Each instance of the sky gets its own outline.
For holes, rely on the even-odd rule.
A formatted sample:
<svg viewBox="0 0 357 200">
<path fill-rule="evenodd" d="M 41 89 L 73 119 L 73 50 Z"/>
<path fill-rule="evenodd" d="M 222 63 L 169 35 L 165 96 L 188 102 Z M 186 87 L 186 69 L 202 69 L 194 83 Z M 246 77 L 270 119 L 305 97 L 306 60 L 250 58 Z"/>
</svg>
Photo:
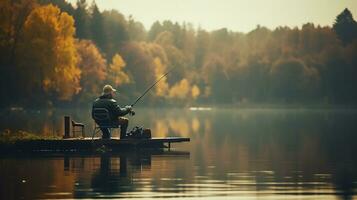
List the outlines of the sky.
<svg viewBox="0 0 357 200">
<path fill-rule="evenodd" d="M 222 28 L 227 28 L 233 31 L 248 32 L 252 30 L 258 25 L 264 26 L 273 29 L 278 26 L 301 27 L 302 24 L 310 22 L 324 26 L 333 24 L 335 17 L 347 7 L 352 13 L 356 21 L 357 18 L 357 0 L 96 0 L 97 5 L 101 11 L 112 9 L 116 9 L 127 17 L 131 14 L 134 19 L 141 22 L 145 27 L 148 30 L 155 21 L 169 20 L 181 23 L 185 22 L 193 24 L 196 28 L 200 27 L 209 31 Z M 76 2 L 76 0 L 69 0 L 71 3 Z M 91 0 L 86 1 L 91 4 Z"/>
</svg>

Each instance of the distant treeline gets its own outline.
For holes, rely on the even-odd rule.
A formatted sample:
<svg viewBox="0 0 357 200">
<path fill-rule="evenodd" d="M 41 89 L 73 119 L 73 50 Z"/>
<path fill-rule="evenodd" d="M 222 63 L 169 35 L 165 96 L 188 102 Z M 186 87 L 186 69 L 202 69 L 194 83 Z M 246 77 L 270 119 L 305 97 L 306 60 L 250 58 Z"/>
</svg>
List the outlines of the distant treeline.
<svg viewBox="0 0 357 200">
<path fill-rule="evenodd" d="M 94 1 L 90 5 L 84 0 L 78 0 L 75 7 L 63 0 L 1 0 L 0 5 L 0 79 L 1 107 L 18 105 L 23 106 L 80 105 L 87 106 L 95 97 L 99 95 L 104 84 L 111 84 L 119 89 L 119 99 L 123 102 L 130 102 L 152 83 L 169 69 L 174 68 L 173 72 L 159 83 L 146 98 L 143 104 L 150 105 L 162 105 L 262 103 L 324 104 L 328 105 L 343 104 L 357 104 L 357 24 L 349 10 L 345 9 L 337 17 L 332 27 L 322 27 L 309 23 L 305 24 L 300 28 L 279 27 L 273 30 L 260 26 L 248 33 L 233 32 L 225 28 L 209 32 L 186 23 L 179 24 L 170 21 L 156 22 L 148 30 L 131 16 L 126 17 L 117 10 L 113 10 L 100 12 Z"/>
</svg>

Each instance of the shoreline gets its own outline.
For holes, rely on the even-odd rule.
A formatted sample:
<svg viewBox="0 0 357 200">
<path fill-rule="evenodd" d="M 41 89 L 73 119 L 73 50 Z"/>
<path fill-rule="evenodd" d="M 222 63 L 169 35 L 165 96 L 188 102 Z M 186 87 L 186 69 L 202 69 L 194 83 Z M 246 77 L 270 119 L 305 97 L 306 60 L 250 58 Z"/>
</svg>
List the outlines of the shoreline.
<svg viewBox="0 0 357 200">
<path fill-rule="evenodd" d="M 137 106 L 135 109 L 145 110 L 150 109 L 165 109 L 169 110 L 180 109 L 185 109 L 193 111 L 199 110 L 200 111 L 218 110 L 229 109 L 239 110 L 240 109 L 253 110 L 258 109 L 265 110 L 263 109 L 272 110 L 301 110 L 299 109 L 308 110 L 357 110 L 357 105 L 340 105 L 336 104 L 334 105 L 312 104 L 256 104 L 244 103 L 242 104 L 199 104 L 180 106 L 158 105 L 148 106 Z M 9 112 L 14 112 L 12 113 L 21 112 L 39 112 L 43 111 L 66 110 L 89 110 L 92 108 L 89 106 L 80 106 L 82 107 L 74 106 L 69 106 L 61 107 L 63 106 L 53 107 L 48 107 L 36 108 L 32 107 L 12 106 L 0 108 L 0 113 Z"/>
</svg>

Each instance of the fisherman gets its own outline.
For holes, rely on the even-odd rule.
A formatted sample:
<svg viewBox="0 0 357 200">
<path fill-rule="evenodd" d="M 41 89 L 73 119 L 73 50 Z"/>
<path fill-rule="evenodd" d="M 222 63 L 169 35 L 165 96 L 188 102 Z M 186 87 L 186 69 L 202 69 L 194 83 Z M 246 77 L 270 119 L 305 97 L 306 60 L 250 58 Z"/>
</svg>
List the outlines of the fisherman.
<svg viewBox="0 0 357 200">
<path fill-rule="evenodd" d="M 134 113 L 132 109 L 132 106 L 125 106 L 125 108 L 122 108 L 119 106 L 114 98 L 116 91 L 111 85 L 105 85 L 103 88 L 103 92 L 101 96 L 94 101 L 92 108 L 92 117 L 94 120 L 94 114 L 93 112 L 95 108 L 103 108 L 107 109 L 109 113 L 110 119 L 114 127 L 119 127 L 120 125 L 120 137 L 121 139 L 126 137 L 126 133 L 128 126 L 128 120 L 129 119 L 122 117 L 130 113 Z M 104 139 L 110 139 L 110 132 L 108 128 L 100 128 L 103 134 L 102 137 Z M 99 126 L 98 122 L 96 122 Z"/>
</svg>

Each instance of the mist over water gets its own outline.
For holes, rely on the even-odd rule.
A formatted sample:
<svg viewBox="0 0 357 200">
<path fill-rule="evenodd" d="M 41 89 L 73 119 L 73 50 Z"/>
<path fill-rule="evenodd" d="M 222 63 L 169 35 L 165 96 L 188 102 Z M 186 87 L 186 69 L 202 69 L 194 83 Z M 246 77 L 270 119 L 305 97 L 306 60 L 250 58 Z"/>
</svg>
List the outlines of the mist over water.
<svg viewBox="0 0 357 200">
<path fill-rule="evenodd" d="M 1 155 L 0 160 L 0 199 L 61 198 L 151 198 L 159 197 L 168 198 L 212 199 L 355 199 L 357 191 L 357 163 L 355 156 L 357 149 L 357 111 L 351 110 L 284 109 L 153 109 L 141 108 L 136 110 L 137 115 L 129 118 L 131 127 L 138 125 L 151 128 L 154 137 L 175 136 L 191 137 L 191 143 L 175 144 L 171 151 L 141 151 L 124 153 L 48 155 L 44 156 L 26 155 Z M 2 122 L 0 129 L 6 128 L 29 131 L 49 135 L 54 134 L 59 135 L 63 134 L 63 115 L 69 115 L 75 120 L 86 124 L 86 133 L 89 137 L 93 125 L 89 110 L 58 110 L 54 111 L 27 111 L 3 112 L 0 116 Z M 113 136 L 119 136 L 116 131 Z"/>
</svg>

